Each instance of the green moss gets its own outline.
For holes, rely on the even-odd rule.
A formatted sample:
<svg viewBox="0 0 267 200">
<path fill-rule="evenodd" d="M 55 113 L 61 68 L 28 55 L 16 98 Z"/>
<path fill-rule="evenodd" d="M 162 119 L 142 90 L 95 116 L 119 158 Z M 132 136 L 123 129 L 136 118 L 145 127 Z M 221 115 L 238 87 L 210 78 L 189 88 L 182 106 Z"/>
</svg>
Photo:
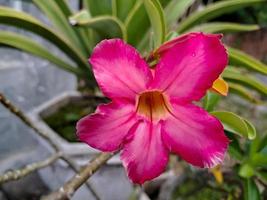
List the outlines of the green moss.
<svg viewBox="0 0 267 200">
<path fill-rule="evenodd" d="M 76 124 L 78 120 L 87 115 L 94 112 L 98 104 L 101 103 L 106 102 L 106 100 L 102 100 L 90 98 L 86 99 L 82 99 L 79 101 L 75 101 L 75 103 L 68 104 L 65 106 L 59 109 L 58 111 L 51 115 L 42 119 L 56 132 L 62 137 L 66 139 L 67 141 L 72 142 L 77 142 L 78 140 L 75 133 L 76 133 Z"/>
</svg>

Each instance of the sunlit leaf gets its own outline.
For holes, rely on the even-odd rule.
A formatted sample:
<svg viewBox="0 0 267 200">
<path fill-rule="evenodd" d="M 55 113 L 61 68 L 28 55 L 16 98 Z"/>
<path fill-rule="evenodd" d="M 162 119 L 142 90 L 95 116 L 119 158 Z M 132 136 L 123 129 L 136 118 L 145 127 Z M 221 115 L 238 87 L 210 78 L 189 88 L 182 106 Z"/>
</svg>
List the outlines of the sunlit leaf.
<svg viewBox="0 0 267 200">
<path fill-rule="evenodd" d="M 0 34 L 0 45 L 3 45 L 22 50 L 29 53 L 34 55 L 45 59 L 55 64 L 59 67 L 65 70 L 76 74 L 81 76 L 82 75 L 82 71 L 72 66 L 56 56 L 48 50 L 47 50 L 37 43 L 33 41 L 33 40 L 21 35 L 7 31 L 1 31 Z"/>
<path fill-rule="evenodd" d="M 68 39 L 62 36 L 58 33 L 45 25 L 41 22 L 35 18 L 31 16 L 26 13 L 17 11 L 13 9 L 6 7 L 4 7 L 0 6 L 0 23 L 13 26 L 30 31 L 38 35 L 54 44 L 68 56 L 74 60 L 78 65 L 79 67 L 88 68 L 87 59 L 83 55 L 78 48 L 74 47 Z"/>
<path fill-rule="evenodd" d="M 200 11 L 194 13 L 187 18 L 181 23 L 180 24 L 177 30 L 180 33 L 182 33 L 193 27 L 194 25 L 199 24 L 202 22 L 212 19 L 226 13 L 232 12 L 241 8 L 248 6 L 252 6 L 258 3 L 262 3 L 266 1 L 264 0 L 228 0 L 226 1 L 220 1 L 209 5 Z"/>
<path fill-rule="evenodd" d="M 267 95 L 267 85 L 264 84 L 264 83 L 250 75 L 240 72 L 239 73 L 236 69 L 229 67 L 227 67 L 224 71 L 222 75 L 225 80 L 235 82 L 248 87 L 256 90 L 262 94 L 265 95 Z"/>
<path fill-rule="evenodd" d="M 69 18 L 70 23 L 73 25 L 78 26 L 91 28 L 98 32 L 103 38 L 109 38 L 120 37 L 127 41 L 127 35 L 126 30 L 124 25 L 120 20 L 115 17 L 111 16 L 102 16 L 94 17 L 92 18 L 88 12 L 89 11 L 83 10 Z"/>
<path fill-rule="evenodd" d="M 235 65 L 243 67 L 247 67 L 247 68 L 266 75 L 267 73 L 267 65 L 263 63 L 249 55 L 241 51 L 231 47 L 228 47 L 229 59 L 231 65 Z"/>
<path fill-rule="evenodd" d="M 186 32 L 197 32 L 216 33 L 228 33 L 235 32 L 250 31 L 254 31 L 259 29 L 259 26 L 257 25 L 239 24 L 237 23 L 223 22 L 212 22 L 208 23 L 205 23 L 198 26 L 196 26 Z"/>
<path fill-rule="evenodd" d="M 68 21 L 68 19 L 65 15 L 65 14 L 54 0 L 47 0 L 43 1 L 37 0 L 33 0 L 34 4 L 36 4 L 41 11 L 46 15 L 57 30 L 63 35 L 68 38 L 72 43 L 72 45 L 74 45 L 78 48 L 82 50 L 81 53 L 83 53 L 85 57 L 88 55 L 87 48 L 80 34 L 79 35 L 79 30 L 76 30 L 72 28 Z"/>
<path fill-rule="evenodd" d="M 153 31 L 153 36 L 155 48 L 161 45 L 165 40 L 165 19 L 162 7 L 158 0 L 144 0 L 144 4 L 150 20 Z"/>
<path fill-rule="evenodd" d="M 256 133 L 255 129 L 252 124 L 245 120 L 241 117 L 234 113 L 225 111 L 215 111 L 211 112 L 211 114 L 218 118 L 222 123 L 223 125 L 225 130 L 232 132 L 241 136 L 246 137 L 250 139 L 252 139 L 255 137 Z"/>
<path fill-rule="evenodd" d="M 105 15 L 112 15 L 112 4 L 111 0 L 83 0 L 84 3 L 86 7 L 90 12 L 90 13 L 92 16 Z"/>
<path fill-rule="evenodd" d="M 228 82 L 229 88 L 230 93 L 233 93 L 238 95 L 244 99 L 245 99 L 253 103 L 259 104 L 260 102 L 261 104 L 261 101 L 252 95 L 250 91 L 245 88 L 245 87 L 241 85 L 236 83 Z"/>
<path fill-rule="evenodd" d="M 244 196 L 245 200 L 259 200 L 261 199 L 259 190 L 253 179 L 249 178 L 251 179 L 246 179 L 243 181 L 244 185 Z"/>
<path fill-rule="evenodd" d="M 166 17 L 166 24 L 169 26 L 174 23 L 177 23 L 177 20 L 181 17 L 193 3 L 196 0 L 171 0 L 167 5 L 164 10 Z"/>
</svg>

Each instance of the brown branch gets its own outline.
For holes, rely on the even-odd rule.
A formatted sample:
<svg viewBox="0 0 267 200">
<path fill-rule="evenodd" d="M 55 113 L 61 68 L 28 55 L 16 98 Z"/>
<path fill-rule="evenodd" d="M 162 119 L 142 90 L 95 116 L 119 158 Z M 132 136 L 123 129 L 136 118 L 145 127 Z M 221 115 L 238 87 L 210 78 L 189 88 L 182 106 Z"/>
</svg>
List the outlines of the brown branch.
<svg viewBox="0 0 267 200">
<path fill-rule="evenodd" d="M 50 138 L 47 133 L 36 127 L 34 124 L 21 110 L 11 103 L 11 101 L 6 98 L 1 92 L 0 95 L 0 101 L 7 109 L 18 117 L 27 125 L 31 128 L 40 136 L 46 140 L 54 149 L 58 151 L 59 149 L 59 148 L 56 143 L 52 140 Z"/>
<path fill-rule="evenodd" d="M 69 200 L 74 194 L 77 189 L 84 183 L 103 165 L 115 154 L 112 153 L 101 153 L 93 159 L 88 163 L 88 165 L 83 168 L 74 176 L 67 182 L 61 187 L 56 191 L 48 195 L 41 198 L 41 200 Z"/>
<path fill-rule="evenodd" d="M 54 162 L 63 155 L 61 154 L 63 153 L 59 152 L 55 154 L 54 154 L 50 157 L 42 161 L 37 162 L 27 165 L 23 168 L 15 170 L 12 170 L 8 171 L 2 175 L 0 175 L 0 184 L 2 184 L 6 182 L 11 181 L 17 180 L 24 177 L 29 174 L 39 169 L 46 167 Z"/>
<path fill-rule="evenodd" d="M 8 110 L 14 114 L 19 118 L 27 125 L 35 131 L 38 135 L 44 139 L 53 147 L 56 152 L 60 152 L 60 149 L 56 143 L 49 137 L 47 133 L 35 126 L 31 119 L 28 118 L 21 110 L 11 103 L 10 99 L 9 101 L 0 91 L 0 103 L 2 103 Z M 62 155 L 61 158 L 63 160 L 69 165 L 71 169 L 75 171 L 77 174 L 78 170 L 78 169 L 74 162 L 65 155 Z M 88 189 L 90 190 L 97 200 L 99 200 L 100 199 L 90 184 L 86 182 L 87 183 L 85 183 Z"/>
</svg>

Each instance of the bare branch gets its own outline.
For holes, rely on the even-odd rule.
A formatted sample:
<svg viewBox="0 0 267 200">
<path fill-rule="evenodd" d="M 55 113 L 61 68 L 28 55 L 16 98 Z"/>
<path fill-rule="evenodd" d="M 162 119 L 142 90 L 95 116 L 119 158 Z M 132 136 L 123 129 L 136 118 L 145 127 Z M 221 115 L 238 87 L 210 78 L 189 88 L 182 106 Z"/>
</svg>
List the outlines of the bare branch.
<svg viewBox="0 0 267 200">
<path fill-rule="evenodd" d="M 103 165 L 115 154 L 113 153 L 101 153 L 88 163 L 88 165 L 83 168 L 74 176 L 60 188 L 56 191 L 48 195 L 41 198 L 41 200 L 66 200 L 71 199 L 77 189 L 84 183 Z"/>
<path fill-rule="evenodd" d="M 6 98 L 1 92 L 0 95 L 0 101 L 7 109 L 18 117 L 27 125 L 31 128 L 40 136 L 46 140 L 54 149 L 58 151 L 59 149 L 59 148 L 56 143 L 52 140 L 50 138 L 47 133 L 36 127 L 34 124 L 21 110 L 11 103 L 11 101 Z"/>
<path fill-rule="evenodd" d="M 59 152 L 60 150 L 60 149 L 56 143 L 49 137 L 47 133 L 35 126 L 34 124 L 21 110 L 11 103 L 10 99 L 9 101 L 0 91 L 0 103 L 2 103 L 8 110 L 14 114 L 19 118 L 27 125 L 35 131 L 38 135 L 44 139 L 53 147 L 56 152 Z M 61 158 L 63 160 L 69 165 L 71 169 L 75 171 L 77 174 L 78 170 L 78 169 L 74 162 L 68 157 L 66 155 L 62 155 Z M 85 184 L 95 197 L 98 200 L 100 199 L 97 194 L 92 187 L 87 181 Z"/>
<path fill-rule="evenodd" d="M 7 171 L 5 174 L 1 175 L 0 176 L 0 184 L 2 184 L 6 182 L 11 181 L 17 180 L 24 177 L 30 173 L 31 173 L 37 170 L 45 167 L 51 164 L 56 161 L 56 160 L 62 156 L 62 154 L 63 153 L 59 152 L 55 154 L 54 154 L 50 157 L 42 161 L 33 163 L 28 165 L 23 168 L 20 169 Z"/>
</svg>

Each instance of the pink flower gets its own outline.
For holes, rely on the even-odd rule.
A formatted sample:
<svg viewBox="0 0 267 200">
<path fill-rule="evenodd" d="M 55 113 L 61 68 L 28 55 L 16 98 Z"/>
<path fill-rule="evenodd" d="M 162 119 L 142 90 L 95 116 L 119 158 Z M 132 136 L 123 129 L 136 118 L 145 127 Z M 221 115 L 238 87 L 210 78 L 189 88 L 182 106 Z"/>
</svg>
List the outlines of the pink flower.
<svg viewBox="0 0 267 200">
<path fill-rule="evenodd" d="M 119 39 L 104 40 L 96 46 L 90 59 L 95 77 L 103 93 L 113 101 L 111 103 L 99 106 L 94 114 L 85 117 L 77 123 L 77 133 L 80 140 L 97 149 L 108 152 L 113 152 L 121 149 L 121 159 L 130 179 L 135 183 L 141 184 L 160 175 L 165 170 L 170 152 L 175 153 L 194 166 L 202 167 L 212 167 L 218 164 L 223 160 L 229 141 L 225 135 L 222 124 L 214 117 L 201 108 L 191 103 L 201 99 L 223 71 L 228 61 L 227 54 L 217 35 L 198 33 L 194 33 L 183 36 L 178 42 L 162 54 L 153 72 L 135 49 Z"/>
</svg>

